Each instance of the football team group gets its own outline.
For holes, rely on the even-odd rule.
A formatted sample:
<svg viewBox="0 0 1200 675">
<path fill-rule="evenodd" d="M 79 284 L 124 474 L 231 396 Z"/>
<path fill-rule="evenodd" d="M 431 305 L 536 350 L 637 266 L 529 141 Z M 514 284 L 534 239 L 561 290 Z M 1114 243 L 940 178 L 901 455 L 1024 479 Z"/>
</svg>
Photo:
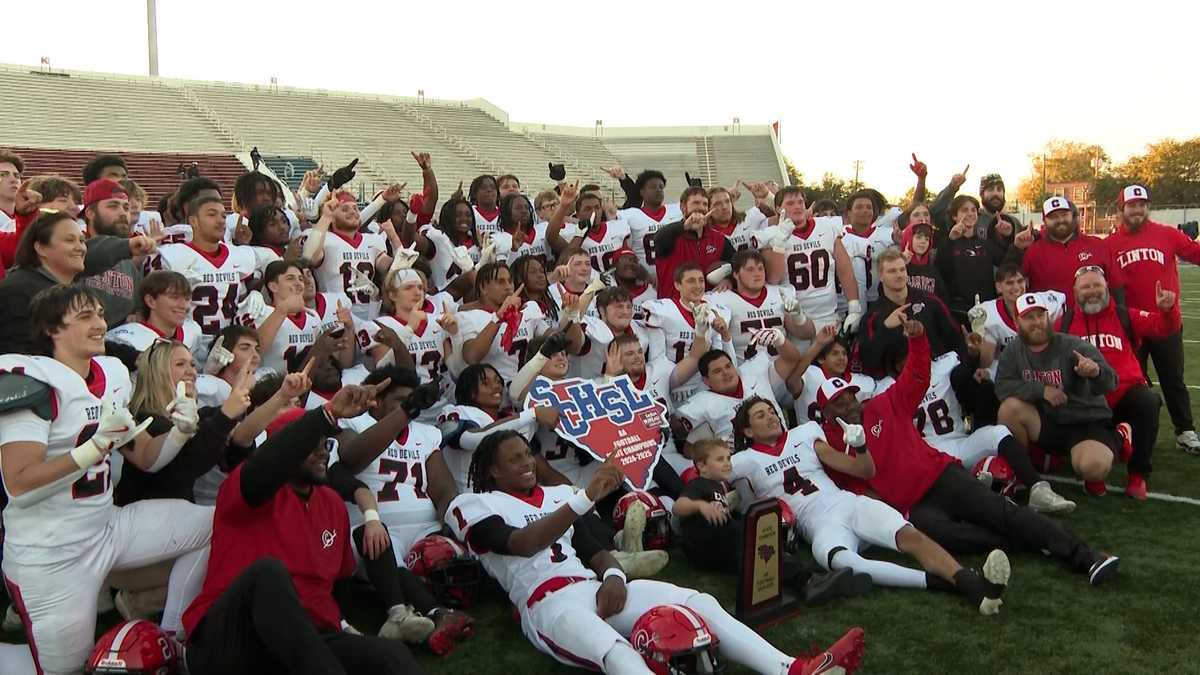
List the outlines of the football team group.
<svg viewBox="0 0 1200 675">
<path fill-rule="evenodd" d="M 1081 233 L 1077 207 L 1064 197 L 1046 199 L 1038 228 L 1005 214 L 1005 184 L 995 173 L 980 180 L 978 197 L 962 194 L 966 169 L 927 201 L 925 165 L 914 156 L 915 199 L 901 210 L 872 189 L 810 204 L 799 187 L 755 181 L 669 188 L 662 172 L 609 170 L 626 194 L 618 200 L 550 165 L 550 179 L 481 175 L 446 197 L 428 153 L 412 152 L 424 184 L 413 194 L 394 184 L 363 205 L 348 190 L 356 165 L 308 172 L 296 192 L 256 169 L 239 177 L 230 196 L 212 179 L 195 175 L 152 203 L 117 155 L 96 156 L 81 178 L 29 174 L 20 155 L 0 153 L 0 473 L 3 479 L 3 562 L 9 631 L 23 626 L 26 644 L 0 644 L 0 671 L 7 673 L 419 673 L 438 668 L 411 650 L 445 654 L 492 627 L 470 615 L 477 595 L 504 592 L 526 639 L 549 660 L 608 673 L 706 673 L 732 662 L 764 675 L 854 671 L 867 644 L 858 626 L 817 655 L 791 656 L 733 617 L 709 591 L 656 580 L 671 552 L 735 585 L 749 506 L 778 503 L 790 542 L 780 564 L 784 583 L 812 606 L 887 585 L 956 595 L 984 616 L 999 613 L 1020 556 L 1049 554 L 1084 584 L 1100 587 L 1118 575 L 1118 555 L 1093 548 L 1062 517 L 1104 495 L 1113 463 L 1127 464 L 1124 497 L 1145 501 L 1163 401 L 1182 451 L 1200 454 L 1184 384 L 1177 258 L 1200 264 L 1200 243 L 1150 218 L 1147 188 L 1130 184 L 1119 195 L 1119 225 L 1103 239 Z M 647 490 L 632 489 L 609 447 L 581 447 L 564 434 L 558 407 L 533 402 L 541 379 L 613 382 L 666 408 Z M 377 635 L 365 635 L 343 617 L 352 596 L 366 593 L 387 615 Z M 1073 471 L 1084 487 L 1054 489 L 1042 473 Z M 125 620 L 96 641 L 97 615 L 115 608 Z M 978 570 L 959 563 L 958 555 L 982 556 Z M 872 545 L 902 555 L 871 558 Z"/>
</svg>

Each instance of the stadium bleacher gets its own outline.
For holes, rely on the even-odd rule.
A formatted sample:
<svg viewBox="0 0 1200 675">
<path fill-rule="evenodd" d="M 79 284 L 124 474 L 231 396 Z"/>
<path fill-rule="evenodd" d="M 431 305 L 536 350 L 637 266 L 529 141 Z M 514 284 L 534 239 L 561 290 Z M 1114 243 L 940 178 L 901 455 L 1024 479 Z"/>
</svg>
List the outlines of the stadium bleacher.
<svg viewBox="0 0 1200 675">
<path fill-rule="evenodd" d="M 521 178 L 528 195 L 549 186 L 547 163 L 564 162 L 570 175 L 599 185 L 620 199 L 618 184 L 604 170 L 619 162 L 632 176 L 647 168 L 659 169 L 669 178 L 668 196 L 685 187 L 684 172 L 703 178 L 706 185 L 732 185 L 735 178 L 784 181 L 776 147 L 765 127 L 674 129 L 606 129 L 608 136 L 598 137 L 593 129 L 510 123 L 501 111 L 465 101 L 442 101 L 232 83 L 189 81 L 0 65 L 0 145 L 51 150 L 78 150 L 90 155 L 103 148 L 123 154 L 172 152 L 130 171 L 155 197 L 175 185 L 174 170 L 180 161 L 200 161 L 202 173 L 234 171 L 235 155 L 257 146 L 273 172 L 295 189 L 306 170 L 320 164 L 330 171 L 358 157 L 358 174 L 350 189 L 367 194 L 393 182 L 407 182 L 410 189 L 420 189 L 421 175 L 408 150 L 430 152 L 445 195 L 476 175 L 512 173 Z M 33 171 L 55 170 L 76 179 L 78 157 L 43 154 Z M 224 187 L 232 182 L 222 173 L 214 175 Z"/>
</svg>

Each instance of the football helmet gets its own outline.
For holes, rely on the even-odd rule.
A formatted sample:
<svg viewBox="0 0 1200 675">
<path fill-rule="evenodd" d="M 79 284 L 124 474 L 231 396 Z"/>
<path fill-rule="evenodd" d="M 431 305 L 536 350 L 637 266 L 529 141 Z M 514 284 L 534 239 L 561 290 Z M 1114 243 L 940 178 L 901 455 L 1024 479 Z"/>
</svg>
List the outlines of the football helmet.
<svg viewBox="0 0 1200 675">
<path fill-rule="evenodd" d="M 429 583 L 439 601 L 453 607 L 468 608 L 472 605 L 481 581 L 481 569 L 479 561 L 460 543 L 443 535 L 433 534 L 416 541 L 404 559 L 406 567 Z"/>
<path fill-rule="evenodd" d="M 784 531 L 783 536 L 784 546 L 785 550 L 791 553 L 798 551 L 802 542 L 798 533 L 796 516 L 785 500 L 778 498 L 777 500 L 780 506 L 781 525 Z"/>
<path fill-rule="evenodd" d="M 988 485 L 994 491 L 1010 497 L 1015 491 L 1017 482 L 1013 470 L 1007 460 L 998 456 L 988 456 L 978 461 L 973 468 L 973 473 L 976 478 Z"/>
<path fill-rule="evenodd" d="M 654 607 L 645 612 L 634 624 L 630 636 L 630 642 L 643 658 L 648 668 L 657 675 L 686 675 L 723 673 L 725 669 L 717 655 L 718 637 L 710 631 L 705 621 L 697 612 L 683 605 L 669 604 Z"/>
<path fill-rule="evenodd" d="M 1036 470 L 1041 473 L 1057 473 L 1063 469 L 1064 465 L 1064 457 L 1048 452 L 1036 445 L 1030 444 L 1028 448 L 1029 456 Z"/>
<path fill-rule="evenodd" d="M 646 524 L 643 534 L 643 546 L 645 550 L 666 550 L 670 548 L 671 542 L 670 513 L 658 497 L 648 492 L 642 491 L 634 491 L 624 494 L 617 502 L 612 513 L 613 525 L 619 532 L 625 528 L 626 516 L 630 506 L 636 502 L 641 502 L 646 508 Z"/>
<path fill-rule="evenodd" d="M 183 672 L 180 665 L 180 657 L 176 644 L 158 625 L 146 620 L 135 620 L 119 624 L 100 637 L 86 662 L 84 672 L 90 675 L 173 675 Z"/>
</svg>

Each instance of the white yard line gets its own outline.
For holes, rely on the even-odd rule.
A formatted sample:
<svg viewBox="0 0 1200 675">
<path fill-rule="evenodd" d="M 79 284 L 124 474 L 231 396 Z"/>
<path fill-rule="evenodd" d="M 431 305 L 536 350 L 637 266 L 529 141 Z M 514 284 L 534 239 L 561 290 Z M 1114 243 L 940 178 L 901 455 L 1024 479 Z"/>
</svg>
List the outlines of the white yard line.
<svg viewBox="0 0 1200 675">
<path fill-rule="evenodd" d="M 1172 495 L 1164 493 L 1154 492 L 1147 492 L 1148 498 L 1167 502 L 1188 504 L 1196 506 L 1200 506 L 1200 499 Z M 1077 479 L 1059 476 L 1044 476 L 1047 480 L 1060 483 L 1082 486 L 1083 482 Z M 1118 496 L 1123 498 L 1124 488 L 1112 485 L 1106 485 L 1109 492 L 1114 493 L 1114 497 Z"/>
<path fill-rule="evenodd" d="M 1187 388 L 1192 389 L 1200 389 L 1200 385 L 1185 385 Z M 1151 381 L 1151 384 L 1157 387 L 1160 385 L 1157 381 Z"/>
</svg>

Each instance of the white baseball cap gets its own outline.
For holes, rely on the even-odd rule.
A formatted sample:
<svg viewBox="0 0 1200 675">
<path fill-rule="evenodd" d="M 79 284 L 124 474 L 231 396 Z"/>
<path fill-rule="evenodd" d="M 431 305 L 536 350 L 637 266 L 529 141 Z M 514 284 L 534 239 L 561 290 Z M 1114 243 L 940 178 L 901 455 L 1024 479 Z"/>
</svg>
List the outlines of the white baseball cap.
<svg viewBox="0 0 1200 675">
<path fill-rule="evenodd" d="M 1034 309 L 1042 309 L 1048 312 L 1050 308 L 1042 299 L 1040 295 L 1028 293 L 1018 297 L 1016 303 L 1016 310 L 1019 317 Z"/>
<path fill-rule="evenodd" d="M 1149 201 L 1149 194 L 1147 189 L 1143 186 L 1134 184 L 1126 187 L 1122 190 L 1119 201 L 1120 205 L 1134 201 Z"/>
<path fill-rule="evenodd" d="M 1043 206 L 1043 216 L 1048 215 L 1054 211 L 1065 210 L 1070 210 L 1070 202 L 1064 197 L 1058 196 L 1054 196 L 1045 200 Z"/>
<path fill-rule="evenodd" d="M 818 407 L 823 409 L 828 403 L 844 392 L 848 391 L 852 393 L 858 393 L 859 387 L 850 383 L 844 379 L 839 377 L 831 377 L 823 382 L 818 392 L 817 399 L 817 403 Z"/>
</svg>

